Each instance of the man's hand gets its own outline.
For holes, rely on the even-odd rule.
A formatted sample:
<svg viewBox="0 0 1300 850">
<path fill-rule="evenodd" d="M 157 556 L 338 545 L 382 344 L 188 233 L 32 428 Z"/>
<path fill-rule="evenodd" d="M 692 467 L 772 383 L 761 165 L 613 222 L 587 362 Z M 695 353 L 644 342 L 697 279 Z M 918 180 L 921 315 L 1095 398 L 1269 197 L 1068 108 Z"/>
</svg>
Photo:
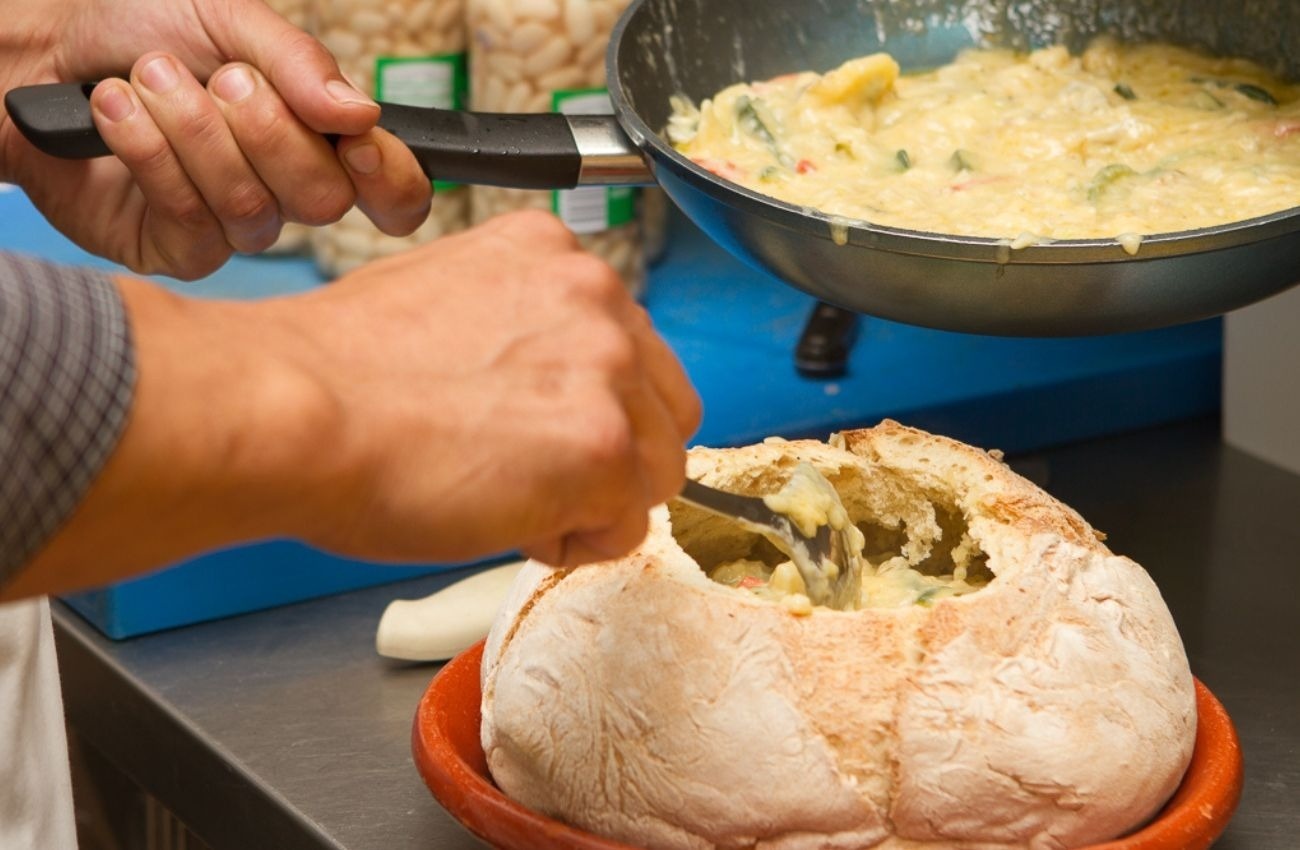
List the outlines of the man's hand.
<svg viewBox="0 0 1300 850">
<path fill-rule="evenodd" d="M 339 553 L 391 561 L 454 560 L 517 549 L 552 564 L 569 565 L 618 557 L 644 538 L 648 509 L 678 493 L 684 477 L 684 444 L 700 423 L 700 403 L 680 365 L 609 266 L 578 249 L 572 235 L 550 215 L 525 211 L 371 265 L 313 293 L 262 302 L 232 303 L 183 299 L 142 281 L 121 281 L 137 345 L 138 381 L 129 423 L 117 450 L 77 511 L 47 549 L 3 591 L 9 597 L 63 591 L 111 581 L 207 549 L 270 536 L 294 536 Z"/>
<path fill-rule="evenodd" d="M 347 461 L 349 485 L 330 492 L 310 537 L 333 550 L 386 558 L 461 557 L 514 548 L 557 566 L 621 556 L 640 542 L 647 531 L 647 509 L 677 494 L 684 480 L 684 444 L 700 423 L 700 404 L 678 362 L 609 265 L 578 250 L 574 237 L 551 215 L 532 212 L 508 216 L 414 252 L 373 264 L 293 305 L 283 318 L 313 343 L 304 357 L 351 423 L 329 450 Z"/>
<path fill-rule="evenodd" d="M 33 149 L 0 111 L 0 177 L 19 183 L 48 218 L 82 247 L 120 262 L 134 271 L 195 278 L 217 269 L 234 252 L 257 252 L 271 245 L 286 220 L 318 225 L 334 221 L 356 202 L 386 233 L 411 233 L 427 215 L 431 189 L 410 152 L 391 135 L 377 128 L 378 106 L 347 83 L 325 48 L 256 0 L 122 0 L 101 3 L 0 1 L 6 32 L 0 36 L 0 90 L 27 84 L 103 79 L 91 97 L 96 127 L 117 157 L 77 162 L 52 159 Z M 342 135 L 337 151 L 321 137 L 325 133 Z"/>
</svg>

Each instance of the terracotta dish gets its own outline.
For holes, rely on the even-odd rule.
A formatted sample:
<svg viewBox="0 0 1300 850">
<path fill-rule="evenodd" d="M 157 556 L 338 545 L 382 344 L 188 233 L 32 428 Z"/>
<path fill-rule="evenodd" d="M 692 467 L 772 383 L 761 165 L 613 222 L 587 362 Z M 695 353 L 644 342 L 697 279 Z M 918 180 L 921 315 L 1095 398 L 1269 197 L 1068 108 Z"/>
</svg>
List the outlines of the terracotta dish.
<svg viewBox="0 0 1300 850">
<path fill-rule="evenodd" d="M 579 830 L 528 809 L 507 798 L 491 781 L 480 741 L 480 666 L 484 644 L 480 643 L 453 659 L 435 676 L 418 707 L 412 734 L 413 757 L 420 773 L 436 799 L 470 831 L 500 850 L 631 850 L 629 846 Z M 1223 706 L 1199 680 L 1195 683 L 1198 718 L 1195 747 L 1190 765 L 1174 797 L 1154 820 L 1128 837 L 1076 850 L 1204 850 L 1222 833 L 1238 803 L 1243 781 L 1242 759 L 1235 729 Z"/>
</svg>

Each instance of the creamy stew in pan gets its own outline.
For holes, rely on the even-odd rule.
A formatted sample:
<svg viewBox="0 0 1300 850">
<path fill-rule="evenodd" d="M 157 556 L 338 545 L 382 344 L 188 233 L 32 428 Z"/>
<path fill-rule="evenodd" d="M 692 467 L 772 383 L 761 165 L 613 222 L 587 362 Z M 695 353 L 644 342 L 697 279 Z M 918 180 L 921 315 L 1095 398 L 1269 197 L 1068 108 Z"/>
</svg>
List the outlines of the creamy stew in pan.
<svg viewBox="0 0 1300 850">
<path fill-rule="evenodd" d="M 668 134 L 679 151 L 724 178 L 769 196 L 836 216 L 914 230 L 1008 239 L 1012 248 L 1052 239 L 1114 237 L 1131 253 L 1138 252 L 1143 235 L 1178 231 L 1237 221 L 1300 205 L 1300 90 L 1246 60 L 1211 57 L 1163 44 L 1126 45 L 1100 38 L 1078 56 L 1057 45 L 1026 54 L 994 49 L 967 51 L 946 67 L 904 76 L 886 53 L 857 58 L 826 74 L 795 73 L 768 81 L 733 85 L 698 106 L 676 97 Z"/>
</svg>

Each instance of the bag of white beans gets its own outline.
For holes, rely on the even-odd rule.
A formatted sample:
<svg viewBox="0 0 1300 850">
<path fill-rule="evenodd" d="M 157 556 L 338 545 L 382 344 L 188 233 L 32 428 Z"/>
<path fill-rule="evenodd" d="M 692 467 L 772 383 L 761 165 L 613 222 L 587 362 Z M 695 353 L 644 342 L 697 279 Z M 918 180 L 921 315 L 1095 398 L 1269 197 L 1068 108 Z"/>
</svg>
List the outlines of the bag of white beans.
<svg viewBox="0 0 1300 850">
<path fill-rule="evenodd" d="M 467 0 L 467 18 L 470 35 L 471 100 L 474 110 L 497 112 L 609 113 L 613 111 L 606 92 L 605 53 L 612 27 L 630 0 Z M 636 216 L 636 190 L 625 187 L 590 187 L 554 192 L 473 186 L 472 217 L 476 223 L 509 210 L 536 208 L 555 211 L 578 236 L 583 247 L 604 258 L 620 273 L 632 294 L 639 295 L 644 288 L 645 272 L 642 235 Z"/>
<path fill-rule="evenodd" d="M 357 87 L 384 102 L 426 107 L 465 108 L 467 82 L 465 13 L 464 0 L 315 0 L 313 9 L 316 34 L 339 63 L 341 70 Z M 335 224 L 314 231 L 311 246 L 318 266 L 327 275 L 341 275 L 372 259 L 397 253 L 468 225 L 469 193 L 466 187 L 434 181 L 435 194 L 429 217 L 413 235 L 398 238 L 383 234 L 355 208 Z"/>
</svg>

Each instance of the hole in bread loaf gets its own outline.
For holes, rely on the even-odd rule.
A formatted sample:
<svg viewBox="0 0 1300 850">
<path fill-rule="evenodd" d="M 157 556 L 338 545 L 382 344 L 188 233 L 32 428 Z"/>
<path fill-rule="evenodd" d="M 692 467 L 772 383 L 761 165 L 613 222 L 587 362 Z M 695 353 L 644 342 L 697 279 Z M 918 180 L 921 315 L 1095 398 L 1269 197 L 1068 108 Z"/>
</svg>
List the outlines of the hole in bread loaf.
<svg viewBox="0 0 1300 850">
<path fill-rule="evenodd" d="M 869 500 L 853 495 L 869 484 L 852 472 L 829 476 L 843 498 L 851 519 L 865 537 L 863 595 L 858 607 L 905 607 L 911 605 L 930 605 L 942 598 L 976 592 L 994 579 L 985 554 L 971 536 L 962 512 L 953 505 L 930 499 L 915 489 L 910 493 L 910 504 L 893 506 L 896 511 L 894 523 L 870 515 Z M 674 502 L 669 505 L 671 529 L 679 545 L 713 581 L 769 601 L 778 602 L 804 591 L 803 584 L 787 555 L 761 535 L 750 532 L 729 521 L 683 503 Z M 732 482 L 734 492 L 746 492 Z"/>
<path fill-rule="evenodd" d="M 964 574 L 968 583 L 984 585 L 993 580 L 994 576 L 987 564 L 987 556 L 970 536 L 969 528 L 961 511 L 954 506 L 932 501 L 935 513 L 935 519 L 941 533 L 940 537 L 932 541 L 929 555 L 916 563 L 911 564 L 911 568 L 926 576 L 938 577 Z M 900 540 L 898 545 L 901 549 L 904 541 Z"/>
</svg>

